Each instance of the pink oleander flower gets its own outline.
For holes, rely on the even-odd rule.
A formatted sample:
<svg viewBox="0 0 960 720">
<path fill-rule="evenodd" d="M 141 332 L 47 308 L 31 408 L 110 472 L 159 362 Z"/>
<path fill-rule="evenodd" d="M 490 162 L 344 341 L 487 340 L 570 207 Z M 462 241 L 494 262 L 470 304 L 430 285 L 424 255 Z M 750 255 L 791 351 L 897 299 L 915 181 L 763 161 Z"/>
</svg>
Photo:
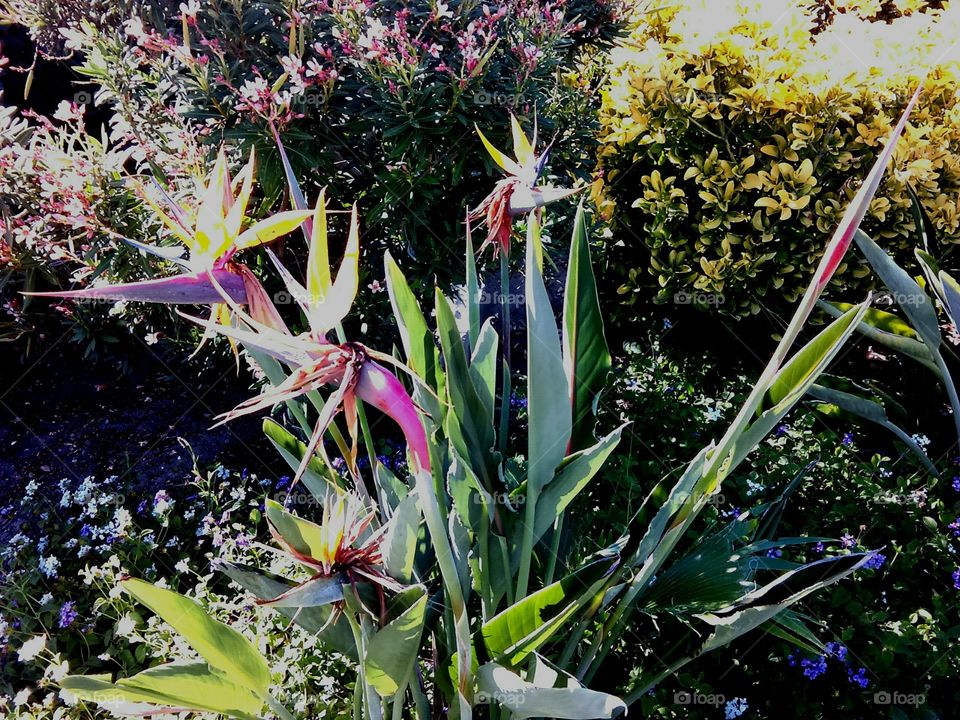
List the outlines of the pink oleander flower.
<svg viewBox="0 0 960 720">
<path fill-rule="evenodd" d="M 488 235 L 480 249 L 480 253 L 489 245 L 493 245 L 495 257 L 500 251 L 509 254 L 513 218 L 539 209 L 549 203 L 572 195 L 585 188 L 562 189 L 538 186 L 537 181 L 548 159 L 549 147 L 539 156 L 534 152 L 537 139 L 536 127 L 531 141 L 522 130 L 515 116 L 511 115 L 511 124 L 515 159 L 511 159 L 492 145 L 477 127 L 477 132 L 486 149 L 498 166 L 506 173 L 507 177 L 499 181 L 492 192 L 470 214 L 470 218 L 481 218 L 488 228 Z"/>
</svg>

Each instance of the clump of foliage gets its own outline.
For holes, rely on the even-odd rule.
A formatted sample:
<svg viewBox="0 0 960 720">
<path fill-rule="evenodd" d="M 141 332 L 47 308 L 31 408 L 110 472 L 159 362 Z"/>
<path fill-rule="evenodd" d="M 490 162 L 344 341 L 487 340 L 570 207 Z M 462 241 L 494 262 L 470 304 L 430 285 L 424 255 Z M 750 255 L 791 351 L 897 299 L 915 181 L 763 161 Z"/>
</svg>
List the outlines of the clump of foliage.
<svg viewBox="0 0 960 720">
<path fill-rule="evenodd" d="M 642 17 L 628 44 L 614 52 L 613 71 L 602 93 L 600 166 L 594 192 L 606 216 L 615 220 L 618 231 L 604 252 L 627 304 L 655 292 L 659 302 L 698 302 L 735 316 L 759 312 L 762 306 L 797 300 L 814 269 L 820 249 L 871 163 L 875 148 L 897 117 L 899 105 L 916 84 L 917 70 L 936 58 L 911 127 L 896 153 L 903 171 L 885 179 L 863 225 L 897 258 L 912 250 L 915 229 L 910 191 L 915 191 L 945 244 L 960 241 L 960 217 L 958 213 L 960 129 L 955 88 L 959 71 L 951 53 L 944 54 L 955 38 L 960 8 L 909 14 L 887 22 L 872 22 L 851 11 L 839 15 L 817 35 L 808 9 L 798 3 L 731 0 L 717 3 L 684 3 L 656 9 Z M 852 290 L 873 287 L 873 278 L 864 262 L 850 258 L 840 267 L 833 283 Z"/>
</svg>

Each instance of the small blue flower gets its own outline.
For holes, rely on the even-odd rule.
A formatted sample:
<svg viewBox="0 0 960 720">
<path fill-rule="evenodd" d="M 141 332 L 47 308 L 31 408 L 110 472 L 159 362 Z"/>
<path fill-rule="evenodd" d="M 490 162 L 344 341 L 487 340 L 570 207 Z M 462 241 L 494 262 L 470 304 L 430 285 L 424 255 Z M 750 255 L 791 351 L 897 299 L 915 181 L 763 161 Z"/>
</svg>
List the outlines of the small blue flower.
<svg viewBox="0 0 960 720">
<path fill-rule="evenodd" d="M 856 540 L 849 533 L 845 533 L 841 538 L 841 543 L 843 548 L 848 549 L 852 548 L 856 544 Z"/>
<path fill-rule="evenodd" d="M 787 434 L 789 427 L 785 424 L 781 424 L 776 427 L 775 432 L 776 437 L 781 437 Z"/>
<path fill-rule="evenodd" d="M 766 556 L 772 558 L 778 558 L 782 557 L 782 550 L 779 548 L 771 548 L 766 552 Z"/>
<path fill-rule="evenodd" d="M 842 442 L 843 446 L 853 446 L 855 439 L 855 434 L 851 432 L 848 432 L 843 435 Z"/>
<path fill-rule="evenodd" d="M 848 669 L 848 681 L 855 684 L 862 688 L 867 688 L 870 682 L 866 675 L 866 669 L 861 667 L 854 672 L 853 668 Z"/>
<path fill-rule="evenodd" d="M 78 617 L 78 613 L 75 608 L 75 605 L 73 601 L 67 601 L 61 606 L 59 614 L 59 619 L 58 623 L 60 628 L 64 629 L 71 626 L 75 622 Z"/>
<path fill-rule="evenodd" d="M 960 476 L 955 476 L 952 480 L 952 487 L 954 491 L 960 492 Z"/>
<path fill-rule="evenodd" d="M 827 663 L 825 655 L 821 655 L 814 659 L 803 659 L 800 664 L 803 669 L 803 673 L 808 679 L 813 680 L 825 673 L 827 669 Z"/>
<path fill-rule="evenodd" d="M 848 653 L 848 649 L 840 643 L 834 642 L 828 642 L 825 647 L 828 653 L 842 662 L 846 660 Z"/>
<path fill-rule="evenodd" d="M 813 547 L 814 552 L 819 554 L 823 554 L 825 550 L 825 546 L 823 542 L 817 542 Z"/>
<path fill-rule="evenodd" d="M 956 569 L 952 574 L 953 584 L 955 589 L 960 590 L 960 569 Z"/>
<path fill-rule="evenodd" d="M 727 702 L 725 706 L 725 720 L 734 720 L 744 714 L 749 707 L 746 699 L 737 697 Z"/>
<path fill-rule="evenodd" d="M 948 527 L 955 538 L 956 537 L 960 538 L 960 516 L 948 525 Z"/>
<path fill-rule="evenodd" d="M 863 565 L 864 569 L 876 570 L 881 568 L 886 561 L 886 556 L 880 553 L 875 553 Z"/>
<path fill-rule="evenodd" d="M 663 320 L 663 325 L 664 329 L 670 329 L 673 327 L 673 323 L 669 319 L 665 318 Z"/>
</svg>

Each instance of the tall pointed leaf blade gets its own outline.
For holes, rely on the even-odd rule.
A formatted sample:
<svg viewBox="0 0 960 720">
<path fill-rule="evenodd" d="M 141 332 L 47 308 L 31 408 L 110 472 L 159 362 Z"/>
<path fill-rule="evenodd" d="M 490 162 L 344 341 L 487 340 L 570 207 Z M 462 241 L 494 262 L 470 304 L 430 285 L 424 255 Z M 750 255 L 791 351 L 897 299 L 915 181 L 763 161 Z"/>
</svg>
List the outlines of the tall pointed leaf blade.
<svg viewBox="0 0 960 720">
<path fill-rule="evenodd" d="M 768 391 L 768 398 L 772 406 L 778 406 L 785 400 L 799 397 L 826 367 L 860 322 L 866 310 L 867 304 L 852 308 L 828 326 L 798 352 L 778 373 Z"/>
<path fill-rule="evenodd" d="M 138 579 L 130 578 L 120 582 L 123 589 L 173 627 L 207 662 L 212 668 L 242 684 L 261 697 L 266 694 L 270 683 L 270 672 L 267 663 L 253 644 L 237 631 L 212 618 L 193 600 L 170 590 L 160 588 Z"/>
<path fill-rule="evenodd" d="M 490 418 L 491 426 L 494 421 L 494 412 L 499 342 L 499 337 L 493 327 L 492 319 L 488 318 L 478 335 L 471 358 L 469 370 L 478 394 L 485 405 L 486 416 Z"/>
<path fill-rule="evenodd" d="M 269 499 L 265 501 L 265 513 L 273 531 L 295 552 L 303 556 L 320 559 L 326 557 L 328 545 L 324 528 L 317 524 L 288 512 L 276 501 Z"/>
<path fill-rule="evenodd" d="M 325 332 L 338 326 L 349 313 L 356 296 L 359 286 L 359 233 L 357 209 L 355 204 L 352 210 L 350 227 L 345 251 L 335 279 L 324 301 L 310 308 L 313 329 L 321 332 Z"/>
<path fill-rule="evenodd" d="M 395 317 L 400 333 L 407 364 L 434 392 L 439 392 L 441 385 L 441 371 L 439 361 L 439 352 L 432 334 L 429 329 L 417 299 L 411 290 L 403 273 L 388 251 L 384 257 L 386 281 Z"/>
<path fill-rule="evenodd" d="M 855 234 L 857 244 L 874 270 L 893 295 L 895 300 L 912 323 L 915 329 L 929 349 L 936 351 L 940 347 L 941 339 L 936 311 L 929 297 L 910 275 L 902 268 L 865 233 L 859 231 Z"/>
<path fill-rule="evenodd" d="M 592 599 L 613 567 L 613 562 L 609 560 L 600 560 L 587 565 L 558 581 L 526 597 L 507 608 L 482 625 L 481 634 L 486 648 L 491 658 L 498 662 L 515 667 L 551 637 L 582 608 Z"/>
<path fill-rule="evenodd" d="M 466 216 L 466 276 L 465 280 L 466 294 L 466 303 L 468 314 L 469 338 L 471 351 L 476 350 L 480 328 L 480 290 L 471 231 L 470 216 L 469 211 Z"/>
<path fill-rule="evenodd" d="M 558 470 L 555 476 L 543 491 L 537 501 L 534 540 L 539 540 L 576 497 L 596 475 L 619 444 L 625 424 L 615 430 L 593 446 L 568 456 Z"/>
<path fill-rule="evenodd" d="M 570 451 L 580 450 L 594 443 L 595 408 L 611 365 L 611 358 L 605 336 L 596 283 L 591 263 L 585 214 L 581 202 L 576 213 L 565 289 L 563 319 L 563 356 L 565 371 L 571 391 L 572 422 L 573 422 Z"/>
<path fill-rule="evenodd" d="M 561 343 L 556 321 L 537 258 L 541 254 L 539 225 L 535 215 L 530 215 L 526 251 L 526 287 L 528 406 L 529 425 L 528 448 L 528 487 L 538 492 L 553 478 L 556 468 L 567 452 L 572 430 L 569 381 L 565 371 Z"/>
<path fill-rule="evenodd" d="M 224 714 L 230 717 L 254 720 L 263 708 L 264 700 L 248 690 L 211 671 L 206 663 L 178 662 L 151 668 L 132 677 L 112 683 L 97 677 L 76 676 L 64 678 L 61 687 L 80 699 L 97 703 L 116 712 L 122 712 L 123 706 L 133 703 L 148 703 L 159 707 L 148 708 L 147 712 L 157 712 L 162 708 L 180 708 Z"/>
<path fill-rule="evenodd" d="M 292 471 L 296 472 L 300 467 L 306 448 L 306 444 L 299 440 L 288 431 L 270 418 L 265 418 L 262 425 L 263 432 L 271 443 L 281 455 Z M 310 461 L 300 479 L 316 498 L 322 500 L 328 493 L 338 491 L 339 487 L 333 483 L 328 473 L 319 459 L 314 457 Z"/>
<path fill-rule="evenodd" d="M 427 603 L 427 595 L 423 587 L 417 587 L 405 592 L 408 597 L 402 599 L 404 603 L 409 605 L 404 611 L 378 631 L 369 641 L 364 659 L 365 679 L 377 692 L 382 698 L 392 696 L 405 686 L 412 674 L 419 648 L 425 618 Z"/>
</svg>

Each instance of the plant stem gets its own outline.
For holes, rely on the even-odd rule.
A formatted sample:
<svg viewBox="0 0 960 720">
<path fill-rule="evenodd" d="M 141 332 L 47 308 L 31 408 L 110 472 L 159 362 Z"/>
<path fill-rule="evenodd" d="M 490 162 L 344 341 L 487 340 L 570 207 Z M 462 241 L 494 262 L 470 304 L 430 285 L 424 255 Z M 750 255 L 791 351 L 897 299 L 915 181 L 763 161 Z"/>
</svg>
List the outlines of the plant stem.
<svg viewBox="0 0 960 720">
<path fill-rule="evenodd" d="M 527 595 L 534 542 L 534 530 L 536 519 L 536 507 L 539 491 L 528 483 L 525 508 L 523 532 L 520 555 L 520 565 L 518 573 L 516 596 L 517 600 L 523 599 Z"/>
<path fill-rule="evenodd" d="M 509 258 L 507 252 L 500 252 L 500 291 L 502 331 L 502 345 L 504 366 L 501 388 L 501 401 L 499 431 L 499 447 L 501 454 L 505 454 L 507 445 L 508 435 L 511 387 L 511 331 Z"/>
</svg>

